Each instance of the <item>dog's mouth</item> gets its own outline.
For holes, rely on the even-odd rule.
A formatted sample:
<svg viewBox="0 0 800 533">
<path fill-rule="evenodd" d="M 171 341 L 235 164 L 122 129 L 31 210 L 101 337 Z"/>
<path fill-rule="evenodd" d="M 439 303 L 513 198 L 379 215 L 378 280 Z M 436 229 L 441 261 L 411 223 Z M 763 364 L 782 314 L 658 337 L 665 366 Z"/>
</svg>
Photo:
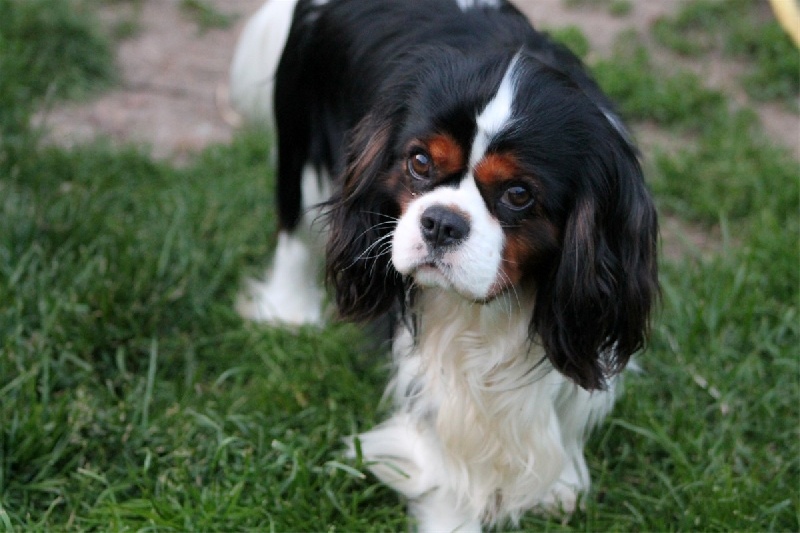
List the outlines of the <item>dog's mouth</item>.
<svg viewBox="0 0 800 533">
<path fill-rule="evenodd" d="M 477 294 L 471 288 L 462 286 L 454 273 L 454 267 L 446 262 L 435 258 L 428 258 L 417 264 L 408 274 L 419 287 L 436 287 L 453 292 L 470 301 L 481 304 L 490 302 L 508 290 L 507 286 L 497 279 L 489 288 L 485 294 Z"/>
<path fill-rule="evenodd" d="M 449 274 L 452 269 L 450 265 L 434 259 L 429 259 L 421 262 L 412 269 L 410 276 L 414 279 L 416 283 L 424 287 L 437 286 L 444 288 L 456 288 Z"/>
</svg>

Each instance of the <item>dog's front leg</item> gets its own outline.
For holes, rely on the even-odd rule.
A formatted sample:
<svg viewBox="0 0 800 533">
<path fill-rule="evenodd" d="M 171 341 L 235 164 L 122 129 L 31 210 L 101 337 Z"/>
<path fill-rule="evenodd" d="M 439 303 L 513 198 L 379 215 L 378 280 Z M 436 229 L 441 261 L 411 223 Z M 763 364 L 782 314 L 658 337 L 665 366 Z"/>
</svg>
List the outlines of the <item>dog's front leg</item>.
<svg viewBox="0 0 800 533">
<path fill-rule="evenodd" d="M 467 510 L 461 509 L 455 495 L 443 488 L 438 488 L 432 490 L 416 499 L 410 502 L 410 512 L 413 522 L 411 530 L 420 533 L 478 533 L 482 530 L 480 520 Z"/>
<path fill-rule="evenodd" d="M 420 533 L 465 533 L 482 531 L 477 512 L 470 512 L 447 486 L 447 474 L 444 469 L 441 453 L 431 433 L 413 417 L 406 413 L 397 413 L 383 424 L 357 437 L 365 463 L 378 478 L 408 499 L 412 521 L 411 530 Z M 356 458 L 356 440 L 348 440 L 350 458 Z"/>
</svg>

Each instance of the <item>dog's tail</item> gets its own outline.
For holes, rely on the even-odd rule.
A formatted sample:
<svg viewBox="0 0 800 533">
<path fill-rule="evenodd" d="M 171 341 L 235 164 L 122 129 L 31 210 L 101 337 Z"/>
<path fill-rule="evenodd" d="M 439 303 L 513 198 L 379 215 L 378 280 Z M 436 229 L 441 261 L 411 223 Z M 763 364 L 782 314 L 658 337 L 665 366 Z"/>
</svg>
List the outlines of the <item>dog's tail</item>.
<svg viewBox="0 0 800 533">
<path fill-rule="evenodd" d="M 300 0 L 267 0 L 264 4 L 248 21 L 238 41 L 230 70 L 230 101 L 234 108 L 247 122 L 274 127 L 273 96 L 275 75 L 289 32 L 296 4 Z"/>
</svg>

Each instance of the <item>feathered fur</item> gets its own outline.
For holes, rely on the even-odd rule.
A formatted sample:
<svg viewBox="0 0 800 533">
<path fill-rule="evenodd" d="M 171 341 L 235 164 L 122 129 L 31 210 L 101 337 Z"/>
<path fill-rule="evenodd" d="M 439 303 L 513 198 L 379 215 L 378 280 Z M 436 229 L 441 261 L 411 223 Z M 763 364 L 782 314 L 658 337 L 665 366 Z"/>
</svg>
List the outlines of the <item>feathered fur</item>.
<svg viewBox="0 0 800 533">
<path fill-rule="evenodd" d="M 657 220 L 632 139 L 613 107 L 574 55 L 532 28 L 518 10 L 503 0 L 297 0 L 267 4 L 248 26 L 232 72 L 232 86 L 244 110 L 263 105 L 266 90 L 274 101 L 272 110 L 249 111 L 253 117 L 274 116 L 277 133 L 279 248 L 271 280 L 254 297 L 248 315 L 276 322 L 317 321 L 320 301 L 306 288 L 291 305 L 282 305 L 270 287 L 286 292 L 287 282 L 316 287 L 307 274 L 316 241 L 326 241 L 325 275 L 341 318 L 370 322 L 392 311 L 398 318 L 393 350 L 394 377 L 389 388 L 396 412 L 386 423 L 356 437 L 375 474 L 408 498 L 421 530 L 474 530 L 509 519 L 515 522 L 527 509 L 562 506 L 569 511 L 591 483 L 582 451 L 587 432 L 612 409 L 619 372 L 646 342 L 650 313 L 658 294 L 656 259 Z M 309 231 L 323 189 L 331 176 L 332 196 L 322 206 L 327 224 L 323 233 Z"/>
</svg>

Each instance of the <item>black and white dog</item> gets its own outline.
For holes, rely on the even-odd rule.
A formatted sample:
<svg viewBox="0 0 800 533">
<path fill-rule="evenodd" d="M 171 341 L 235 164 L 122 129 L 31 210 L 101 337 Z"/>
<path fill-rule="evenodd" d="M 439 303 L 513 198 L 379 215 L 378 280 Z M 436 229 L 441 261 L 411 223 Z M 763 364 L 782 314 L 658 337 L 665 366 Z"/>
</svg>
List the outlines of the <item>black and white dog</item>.
<svg viewBox="0 0 800 533">
<path fill-rule="evenodd" d="M 631 137 L 613 108 L 575 56 L 534 29 L 518 10 L 503 0 L 271 0 L 247 23 L 232 65 L 231 100 L 244 116 L 273 125 L 277 134 L 277 188 L 279 232 L 273 267 L 264 282 L 255 284 L 239 309 L 247 317 L 282 324 L 321 323 L 324 294 L 317 281 L 322 262 L 341 317 L 369 321 L 392 311 L 399 316 L 393 347 L 394 377 L 389 388 L 396 407 L 389 421 L 357 437 L 375 475 L 409 499 L 412 513 L 423 531 L 472 531 L 507 520 L 516 521 L 528 509 L 555 507 L 571 510 L 591 482 L 582 450 L 587 434 L 613 407 L 617 375 L 646 340 L 650 311 L 657 297 L 657 220 Z M 322 214 L 328 225 L 320 231 L 313 223 Z"/>
</svg>

